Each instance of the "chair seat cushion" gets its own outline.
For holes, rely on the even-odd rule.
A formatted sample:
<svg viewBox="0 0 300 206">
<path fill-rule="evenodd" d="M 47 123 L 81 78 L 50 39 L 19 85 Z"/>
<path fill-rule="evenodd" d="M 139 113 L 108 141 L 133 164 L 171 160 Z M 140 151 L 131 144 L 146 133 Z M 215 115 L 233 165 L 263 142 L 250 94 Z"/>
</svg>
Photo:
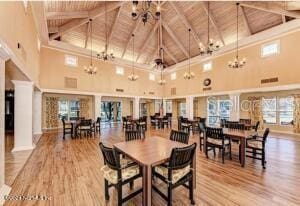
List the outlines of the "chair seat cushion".
<svg viewBox="0 0 300 206">
<path fill-rule="evenodd" d="M 190 172 L 190 170 L 191 170 L 189 165 L 186 167 L 181 169 L 173 170 L 172 173 L 172 181 L 171 179 L 172 184 L 174 184 L 179 180 Z M 163 165 L 159 165 L 154 168 L 157 173 L 161 175 L 167 179 L 168 179 L 168 168 Z"/>
<path fill-rule="evenodd" d="M 117 184 L 118 183 L 118 179 L 117 170 L 114 170 L 105 165 L 105 166 L 102 167 L 101 170 L 103 173 L 104 178 L 108 181 L 113 184 Z M 123 168 L 121 172 L 122 180 L 123 181 L 124 181 L 133 177 L 139 174 L 139 166 L 137 165 L 135 165 L 124 169 Z"/>
<path fill-rule="evenodd" d="M 84 130 L 92 129 L 91 128 L 91 126 L 79 126 L 79 129 Z"/>
<path fill-rule="evenodd" d="M 254 148 L 262 149 L 263 147 L 262 142 L 261 141 L 253 140 L 247 140 L 247 146 Z"/>
<path fill-rule="evenodd" d="M 139 122 L 138 125 L 146 125 L 146 122 Z"/>
<path fill-rule="evenodd" d="M 209 138 L 208 137 L 206 141 L 213 144 L 218 145 L 222 145 L 222 139 Z M 225 139 L 224 142 L 225 145 L 229 144 L 229 140 L 227 139 Z"/>
<path fill-rule="evenodd" d="M 65 124 L 65 127 L 63 128 L 68 129 L 72 129 L 72 125 L 70 124 Z"/>
<path fill-rule="evenodd" d="M 192 125 L 186 123 L 182 123 L 181 126 L 188 127 Z"/>
</svg>

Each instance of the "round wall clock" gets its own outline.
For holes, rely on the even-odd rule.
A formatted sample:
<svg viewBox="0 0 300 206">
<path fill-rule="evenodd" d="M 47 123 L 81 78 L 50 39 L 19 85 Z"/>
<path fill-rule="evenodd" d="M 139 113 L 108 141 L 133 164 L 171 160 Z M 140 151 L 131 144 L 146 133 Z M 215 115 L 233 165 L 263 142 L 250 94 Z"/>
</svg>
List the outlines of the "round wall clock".
<svg viewBox="0 0 300 206">
<path fill-rule="evenodd" d="M 203 85 L 205 86 L 209 86 L 211 83 L 211 79 L 207 78 L 203 81 Z"/>
</svg>

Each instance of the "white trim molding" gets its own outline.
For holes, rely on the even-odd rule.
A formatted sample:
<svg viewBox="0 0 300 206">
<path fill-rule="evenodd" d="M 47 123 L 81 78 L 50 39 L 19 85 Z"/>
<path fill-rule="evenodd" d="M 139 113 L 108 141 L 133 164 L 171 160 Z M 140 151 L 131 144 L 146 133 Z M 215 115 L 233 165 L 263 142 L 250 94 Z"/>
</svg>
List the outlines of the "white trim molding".
<svg viewBox="0 0 300 206">
<path fill-rule="evenodd" d="M 5 198 L 4 198 L 7 194 L 8 196 L 11 190 L 11 187 L 5 184 L 0 188 L 0 206 L 3 205 L 4 205 L 5 201 Z"/>
</svg>

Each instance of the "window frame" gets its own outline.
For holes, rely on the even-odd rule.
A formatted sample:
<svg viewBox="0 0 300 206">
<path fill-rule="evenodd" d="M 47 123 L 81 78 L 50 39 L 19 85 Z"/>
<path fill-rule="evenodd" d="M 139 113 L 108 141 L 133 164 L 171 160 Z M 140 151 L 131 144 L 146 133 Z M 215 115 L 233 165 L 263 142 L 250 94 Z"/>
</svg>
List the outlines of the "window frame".
<svg viewBox="0 0 300 206">
<path fill-rule="evenodd" d="M 269 42 L 261 45 L 261 58 L 264 58 L 280 54 L 280 40 L 274 40 L 276 41 Z M 277 51 L 273 53 L 264 54 L 264 49 L 269 46 L 273 45 L 276 44 L 277 46 Z"/>
<path fill-rule="evenodd" d="M 177 78 L 177 73 L 176 72 L 172 72 L 170 76 L 171 81 L 172 80 L 176 80 Z"/>
<path fill-rule="evenodd" d="M 77 68 L 78 66 L 78 57 L 74 55 L 66 54 L 64 56 L 64 63 L 65 65 L 70 67 Z M 68 58 L 74 58 L 75 60 L 75 64 L 71 64 L 67 62 Z"/>
<path fill-rule="evenodd" d="M 120 66 L 116 66 L 115 68 L 116 68 L 115 72 L 117 76 L 118 75 L 123 76 L 124 74 L 124 67 Z"/>
<path fill-rule="evenodd" d="M 156 79 L 156 77 L 154 73 L 149 73 L 149 80 L 151 81 L 155 81 Z M 153 78 L 152 79 L 152 77 L 153 77 Z"/>
<path fill-rule="evenodd" d="M 202 70 L 203 72 L 207 72 L 212 71 L 213 67 L 213 65 L 212 61 L 206 61 L 208 62 L 204 62 L 202 65 Z M 206 68 L 205 69 L 206 65 L 210 65 L 210 68 Z"/>
</svg>

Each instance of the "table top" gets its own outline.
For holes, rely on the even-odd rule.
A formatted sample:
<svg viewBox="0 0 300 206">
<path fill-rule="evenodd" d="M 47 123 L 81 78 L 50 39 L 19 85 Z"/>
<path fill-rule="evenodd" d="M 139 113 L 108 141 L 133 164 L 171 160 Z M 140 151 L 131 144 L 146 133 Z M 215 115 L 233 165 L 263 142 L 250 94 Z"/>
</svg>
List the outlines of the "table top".
<svg viewBox="0 0 300 206">
<path fill-rule="evenodd" d="M 236 137 L 244 138 L 248 138 L 249 136 L 256 135 L 257 133 L 257 132 L 249 130 L 239 130 L 235 129 L 223 128 L 223 133 L 226 135 Z"/>
<path fill-rule="evenodd" d="M 160 164 L 167 161 L 169 158 L 171 154 L 172 149 L 177 147 L 178 148 L 187 146 L 188 145 L 178 142 L 172 141 L 168 139 L 157 136 L 150 136 L 152 137 L 147 137 L 141 140 L 130 141 L 126 142 L 121 142 L 114 144 L 114 147 L 119 151 L 123 153 L 139 163 L 139 164 L 153 166 Z"/>
</svg>

